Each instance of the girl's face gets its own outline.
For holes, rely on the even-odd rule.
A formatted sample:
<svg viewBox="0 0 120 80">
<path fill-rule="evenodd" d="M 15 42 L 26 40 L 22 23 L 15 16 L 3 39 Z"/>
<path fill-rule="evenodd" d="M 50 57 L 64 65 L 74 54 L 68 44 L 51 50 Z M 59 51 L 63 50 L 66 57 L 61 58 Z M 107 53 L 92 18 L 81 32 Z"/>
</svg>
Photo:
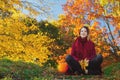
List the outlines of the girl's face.
<svg viewBox="0 0 120 80">
<path fill-rule="evenodd" d="M 86 28 L 82 28 L 80 31 L 80 35 L 82 39 L 83 38 L 87 37 L 88 34 Z"/>
</svg>

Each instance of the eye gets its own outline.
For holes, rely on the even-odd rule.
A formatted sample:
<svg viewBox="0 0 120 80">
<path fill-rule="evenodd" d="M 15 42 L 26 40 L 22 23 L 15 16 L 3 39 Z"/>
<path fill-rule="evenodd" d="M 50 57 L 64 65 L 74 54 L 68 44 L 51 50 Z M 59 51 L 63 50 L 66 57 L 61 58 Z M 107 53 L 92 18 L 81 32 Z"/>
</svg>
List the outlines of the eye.
<svg viewBox="0 0 120 80">
<path fill-rule="evenodd" d="M 80 31 L 83 32 L 87 32 L 84 30 Z"/>
</svg>

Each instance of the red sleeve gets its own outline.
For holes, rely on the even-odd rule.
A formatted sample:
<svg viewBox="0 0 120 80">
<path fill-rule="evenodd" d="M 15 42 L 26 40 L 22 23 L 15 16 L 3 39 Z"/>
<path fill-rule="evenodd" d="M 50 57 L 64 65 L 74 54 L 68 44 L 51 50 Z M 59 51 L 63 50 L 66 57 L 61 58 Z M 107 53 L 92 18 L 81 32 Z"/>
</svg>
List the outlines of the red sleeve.
<svg viewBox="0 0 120 80">
<path fill-rule="evenodd" d="M 75 54 L 76 54 L 76 46 L 75 45 L 77 40 L 76 39 L 72 46 L 71 55 L 77 62 L 79 59 Z"/>
</svg>

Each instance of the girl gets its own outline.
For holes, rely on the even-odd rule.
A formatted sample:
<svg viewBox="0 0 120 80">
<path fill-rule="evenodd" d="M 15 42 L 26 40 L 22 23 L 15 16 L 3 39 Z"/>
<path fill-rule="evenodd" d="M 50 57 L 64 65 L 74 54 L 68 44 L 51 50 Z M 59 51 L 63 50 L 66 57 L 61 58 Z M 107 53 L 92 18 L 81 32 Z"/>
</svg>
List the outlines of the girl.
<svg viewBox="0 0 120 80">
<path fill-rule="evenodd" d="M 66 73 L 67 74 L 85 74 L 96 75 L 100 75 L 102 73 L 101 68 L 101 64 L 103 60 L 103 58 L 101 54 L 96 55 L 95 47 L 94 43 L 90 40 L 88 39 L 89 37 L 89 28 L 85 26 L 83 26 L 80 30 L 80 35 L 75 41 L 72 46 L 72 48 L 71 55 L 69 55 L 66 57 L 66 61 L 69 67 Z"/>
</svg>

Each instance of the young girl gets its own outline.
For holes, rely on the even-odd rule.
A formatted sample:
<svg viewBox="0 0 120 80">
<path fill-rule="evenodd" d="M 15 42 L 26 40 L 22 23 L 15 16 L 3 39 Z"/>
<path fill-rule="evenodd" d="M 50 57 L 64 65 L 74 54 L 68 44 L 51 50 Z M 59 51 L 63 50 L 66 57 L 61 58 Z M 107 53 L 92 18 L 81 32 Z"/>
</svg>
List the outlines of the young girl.
<svg viewBox="0 0 120 80">
<path fill-rule="evenodd" d="M 89 33 L 89 28 L 85 26 L 83 26 L 80 30 L 80 35 L 75 41 L 72 46 L 72 48 L 71 55 L 69 55 L 66 57 L 66 61 L 69 67 L 66 73 L 67 74 L 85 74 L 96 75 L 100 75 L 102 73 L 101 68 L 101 64 L 103 60 L 103 58 L 101 54 L 96 55 L 95 47 L 94 43 L 90 40 L 88 39 Z"/>
</svg>

